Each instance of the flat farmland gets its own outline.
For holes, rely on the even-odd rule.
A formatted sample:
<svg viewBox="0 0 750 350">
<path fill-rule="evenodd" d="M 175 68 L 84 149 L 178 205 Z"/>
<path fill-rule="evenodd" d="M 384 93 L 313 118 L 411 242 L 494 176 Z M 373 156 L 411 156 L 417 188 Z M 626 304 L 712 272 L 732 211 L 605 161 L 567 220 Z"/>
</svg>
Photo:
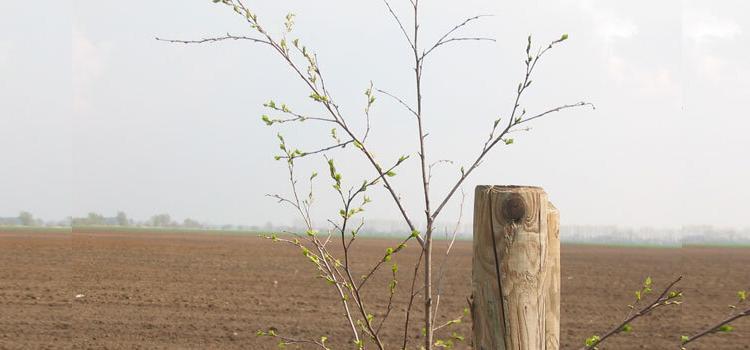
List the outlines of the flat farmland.
<svg viewBox="0 0 750 350">
<path fill-rule="evenodd" d="M 282 334 L 301 339 L 317 339 L 326 335 L 332 349 L 350 349 L 351 340 L 334 289 L 318 277 L 314 269 L 296 248 L 247 235 L 86 231 L 66 233 L 0 232 L 0 349 L 277 349 L 275 341 L 255 336 L 256 330 L 274 327 Z M 662 310 L 633 324 L 633 333 L 616 337 L 602 349 L 676 349 L 679 335 L 693 332 L 728 314 L 727 305 L 735 301 L 737 290 L 750 288 L 750 248 L 693 248 L 671 249 L 580 246 L 562 246 L 562 349 L 578 349 L 587 336 L 605 331 L 623 318 L 643 277 L 652 276 L 657 290 L 680 274 L 684 276 L 685 303 L 670 310 Z M 442 280 L 438 324 L 462 315 L 470 293 L 471 265 L 471 242 L 457 242 L 446 266 Z M 401 266 L 394 308 L 381 334 L 390 349 L 400 348 L 403 337 L 404 310 L 417 249 L 413 244 L 393 258 Z M 736 322 L 736 332 L 708 337 L 690 349 L 750 349 L 750 318 Z M 359 239 L 354 245 L 354 269 L 359 275 L 382 257 L 386 249 L 398 243 L 387 239 Z M 386 268 L 366 285 L 367 308 L 379 321 L 387 304 L 390 268 Z M 438 337 L 448 337 L 452 331 L 470 337 L 471 324 L 467 321 L 438 332 Z M 413 321 L 409 333 L 409 349 L 419 349 L 420 325 Z M 419 320 L 422 310 L 418 301 L 413 314 Z M 471 348 L 467 342 L 455 344 L 458 349 Z M 436 252 L 442 251 L 446 243 L 439 242 Z M 439 264 L 443 254 L 435 253 Z"/>
</svg>

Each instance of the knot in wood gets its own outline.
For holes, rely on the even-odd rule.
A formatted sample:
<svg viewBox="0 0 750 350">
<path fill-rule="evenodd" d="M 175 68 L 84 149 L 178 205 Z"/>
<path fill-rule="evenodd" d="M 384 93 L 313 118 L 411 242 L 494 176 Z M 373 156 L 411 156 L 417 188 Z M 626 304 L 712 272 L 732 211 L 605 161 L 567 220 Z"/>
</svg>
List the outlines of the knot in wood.
<svg viewBox="0 0 750 350">
<path fill-rule="evenodd" d="M 502 212 L 505 219 L 515 223 L 521 221 L 525 216 L 526 212 L 526 208 L 525 203 L 522 197 L 518 194 L 514 193 L 509 196 L 505 201 L 503 205 Z"/>
</svg>

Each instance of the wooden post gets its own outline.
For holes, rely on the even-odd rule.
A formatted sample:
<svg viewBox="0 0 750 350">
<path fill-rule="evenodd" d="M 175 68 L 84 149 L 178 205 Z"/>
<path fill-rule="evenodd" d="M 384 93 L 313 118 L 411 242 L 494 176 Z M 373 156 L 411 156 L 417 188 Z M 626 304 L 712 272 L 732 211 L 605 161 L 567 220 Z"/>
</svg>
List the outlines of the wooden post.
<svg viewBox="0 0 750 350">
<path fill-rule="evenodd" d="M 547 221 L 548 228 L 547 235 L 548 248 L 547 283 L 547 297 L 545 305 L 546 309 L 545 330 L 546 346 L 545 350 L 559 350 L 560 328 L 560 302 L 561 298 L 560 279 L 560 239 L 559 235 L 560 221 L 560 214 L 556 207 L 550 202 L 548 202 Z"/>
<path fill-rule="evenodd" d="M 475 193 L 472 290 L 473 341 L 475 350 L 559 350 L 559 267 L 559 214 L 556 208 L 550 203 L 543 189 L 535 187 L 503 186 L 478 186 Z"/>
</svg>

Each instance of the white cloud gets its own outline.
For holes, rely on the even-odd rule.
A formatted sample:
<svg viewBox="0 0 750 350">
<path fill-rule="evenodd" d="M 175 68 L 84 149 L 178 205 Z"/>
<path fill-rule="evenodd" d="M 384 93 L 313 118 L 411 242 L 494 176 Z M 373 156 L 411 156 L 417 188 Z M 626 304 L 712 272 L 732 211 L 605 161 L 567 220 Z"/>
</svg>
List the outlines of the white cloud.
<svg viewBox="0 0 750 350">
<path fill-rule="evenodd" d="M 738 22 L 730 18 L 716 16 L 706 9 L 688 8 L 683 13 L 682 21 L 683 29 L 683 42 L 686 47 L 687 58 L 690 63 L 690 68 L 700 76 L 710 81 L 717 82 L 726 80 L 729 74 L 736 74 L 736 68 L 732 73 L 728 70 L 732 65 L 730 56 L 718 54 L 716 48 L 730 45 L 742 35 L 742 28 Z"/>
<path fill-rule="evenodd" d="M 619 85 L 636 87 L 641 94 L 652 96 L 656 96 L 676 98 L 680 96 L 681 90 L 681 86 L 675 78 L 672 70 L 664 68 L 648 69 L 641 67 L 618 56 L 610 56 L 607 61 L 608 74 L 615 83 Z"/>
<path fill-rule="evenodd" d="M 72 33 L 72 61 L 73 83 L 73 105 L 75 110 L 80 111 L 88 108 L 89 102 L 87 97 L 89 88 L 102 74 L 106 67 L 106 58 L 108 50 L 108 46 L 95 43 L 86 36 L 82 31 L 77 28 L 73 28 Z"/>
<path fill-rule="evenodd" d="M 683 22 L 683 37 L 687 40 L 699 44 L 712 40 L 720 40 L 733 39 L 742 33 L 742 27 L 735 21 L 728 18 L 721 18 L 706 12 L 695 9 L 686 9 L 683 13 L 682 24 Z"/>
<path fill-rule="evenodd" d="M 618 41 L 628 40 L 638 35 L 640 30 L 638 24 L 632 19 L 623 16 L 612 7 L 605 7 L 606 3 L 589 0 L 582 0 L 577 3 L 582 11 L 590 16 L 593 26 L 593 32 L 600 41 L 603 60 L 606 64 L 605 69 L 610 79 L 616 84 L 630 87 L 645 95 L 667 97 L 673 98 L 679 96 L 681 89 L 671 68 L 664 68 L 649 66 L 645 66 L 627 58 L 622 52 L 617 52 Z"/>
<path fill-rule="evenodd" d="M 625 39 L 630 38 L 638 34 L 639 28 L 631 19 L 619 17 L 613 9 L 594 6 L 595 2 L 588 0 L 582 0 L 579 4 L 582 10 L 590 15 L 594 22 L 596 35 L 602 38 L 607 44 L 617 39 Z"/>
</svg>

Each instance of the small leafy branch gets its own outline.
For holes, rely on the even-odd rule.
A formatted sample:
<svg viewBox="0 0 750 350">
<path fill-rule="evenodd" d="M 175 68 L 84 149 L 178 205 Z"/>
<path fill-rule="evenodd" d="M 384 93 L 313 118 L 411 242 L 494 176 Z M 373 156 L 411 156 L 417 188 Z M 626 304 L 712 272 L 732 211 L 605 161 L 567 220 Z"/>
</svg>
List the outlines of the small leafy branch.
<svg viewBox="0 0 750 350">
<path fill-rule="evenodd" d="M 687 345 L 701 338 L 712 334 L 721 333 L 729 333 L 734 331 L 734 327 L 730 324 L 739 319 L 750 315 L 750 306 L 747 305 L 747 299 L 748 293 L 745 289 L 737 292 L 738 302 L 734 305 L 729 305 L 730 310 L 729 315 L 715 324 L 691 336 L 684 335 L 680 337 L 680 341 L 681 345 L 679 349 L 683 350 L 687 349 Z"/>
<path fill-rule="evenodd" d="M 326 343 L 328 338 L 324 336 L 317 340 L 305 340 L 282 336 L 278 334 L 276 328 L 272 328 L 265 331 L 261 330 L 257 331 L 256 335 L 260 337 L 266 337 L 278 339 L 278 347 L 282 349 L 289 345 L 302 345 L 306 344 L 315 346 L 325 350 L 331 350 Z"/>
<path fill-rule="evenodd" d="M 641 308 L 637 307 L 642 304 L 642 302 L 645 297 L 653 292 L 653 280 L 648 276 L 644 281 L 641 289 L 635 291 L 635 300 L 632 304 L 628 306 L 630 310 L 622 322 L 603 335 L 593 335 L 585 340 L 585 345 L 579 350 L 597 350 L 609 337 L 622 333 L 629 333 L 633 331 L 632 323 L 637 319 L 648 315 L 657 309 L 672 305 L 676 306 L 682 304 L 683 293 L 679 290 L 673 289 L 682 279 L 682 275 L 669 284 L 652 302 Z M 691 336 L 683 335 L 680 338 L 680 350 L 687 350 L 687 345 L 705 336 L 718 333 L 729 333 L 735 330 L 731 323 L 739 319 L 750 315 L 750 307 L 747 306 L 747 291 L 743 290 L 737 293 L 738 301 L 735 305 L 729 305 L 730 312 L 727 316 L 719 321 L 715 324 Z"/>
<path fill-rule="evenodd" d="M 227 7 L 243 19 L 252 36 L 228 34 L 196 40 L 156 39 L 172 43 L 201 44 L 228 41 L 244 41 L 268 47 L 286 64 L 308 90 L 310 100 L 319 108 L 322 115 L 302 113 L 284 103 L 270 101 L 263 106 L 270 111 L 260 117 L 268 127 L 280 124 L 316 122 L 330 125 L 331 143 L 306 152 L 293 147 L 279 134 L 281 153 L 274 158 L 286 161 L 291 189 L 289 196 L 273 194 L 269 196 L 293 208 L 305 223 L 306 234 L 288 232 L 288 236 L 269 235 L 265 238 L 295 246 L 308 259 L 321 278 L 331 285 L 339 299 L 356 349 L 364 349 L 367 341 L 381 350 L 386 348 L 379 332 L 391 313 L 398 284 L 398 265 L 391 264 L 392 279 L 388 286 L 389 302 L 378 321 L 362 291 L 371 278 L 413 239 L 419 244 L 419 252 L 411 278 L 405 317 L 403 340 L 399 347 L 407 349 L 413 305 L 420 294 L 424 305 L 423 324 L 424 341 L 422 348 L 428 350 L 452 347 L 455 341 L 463 341 L 463 336 L 452 332 L 450 338 L 435 339 L 434 334 L 460 322 L 461 317 L 442 325 L 437 325 L 443 266 L 435 277 L 433 262 L 433 237 L 436 231 L 436 220 L 470 176 L 498 144 L 509 145 L 515 143 L 510 134 L 529 130 L 528 123 L 561 111 L 594 105 L 587 102 L 577 102 L 544 109 L 528 114 L 522 100 L 532 85 L 535 69 L 549 51 L 569 38 L 566 33 L 535 50 L 531 36 L 527 38 L 524 61 L 525 69 L 507 116 L 487 118 L 492 121 L 489 135 L 473 160 L 461 167 L 455 183 L 436 201 L 431 188 L 432 170 L 437 164 L 450 163 L 443 160 L 433 161 L 428 156 L 427 127 L 422 88 L 425 63 L 442 48 L 461 42 L 475 41 L 494 42 L 491 38 L 460 35 L 462 29 L 488 16 L 480 15 L 467 18 L 448 30 L 436 41 L 425 46 L 420 27 L 420 0 L 409 0 L 412 21 L 408 23 L 400 16 L 388 0 L 382 0 L 388 12 L 400 29 L 413 60 L 415 99 L 410 102 L 370 83 L 365 92 L 365 106 L 359 122 L 345 114 L 326 81 L 317 55 L 293 34 L 296 16 L 292 13 L 285 16 L 281 35 L 274 35 L 261 23 L 257 14 L 241 0 L 211 0 Z M 397 246 L 386 250 L 382 258 L 358 279 L 351 265 L 351 249 L 365 223 L 361 216 L 370 201 L 367 192 L 375 185 L 382 185 L 403 218 L 405 226 L 404 240 Z M 417 149 L 385 163 L 376 157 L 369 139 L 371 132 L 371 114 L 377 98 L 376 92 L 389 97 L 405 109 L 416 124 Z M 294 164 L 299 159 L 321 154 L 325 156 L 333 189 L 340 199 L 340 207 L 334 219 L 329 219 L 325 228 L 315 224 L 310 213 L 314 198 L 312 190 L 316 172 L 309 177 L 310 191 L 306 196 L 300 195 Z M 415 152 L 419 159 L 420 175 L 418 181 L 423 193 L 423 220 L 419 223 L 406 211 L 404 201 L 391 181 L 398 169 Z M 329 153 L 353 147 L 367 162 L 374 172 L 374 176 L 348 188 Z M 261 331 L 259 335 L 281 339 L 279 345 L 304 343 L 328 350 L 323 337 L 320 341 L 304 341 L 280 336 L 277 332 Z M 342 248 L 342 256 L 334 256 L 328 246 L 337 240 Z M 446 251 L 445 263 L 452 243 Z"/>
<path fill-rule="evenodd" d="M 649 303 L 642 307 L 638 307 L 643 304 L 643 299 L 653 292 L 653 280 L 649 277 L 645 279 L 641 289 L 635 291 L 635 301 L 629 306 L 629 311 L 624 320 L 603 335 L 594 335 L 586 339 L 585 344 L 580 350 L 594 350 L 599 349 L 600 344 L 612 336 L 622 333 L 627 333 L 632 332 L 633 328 L 632 324 L 636 319 L 647 316 L 657 309 L 668 306 L 674 306 L 682 304 L 682 291 L 672 289 L 682 280 L 682 275 L 669 284 L 658 296 Z"/>
</svg>

